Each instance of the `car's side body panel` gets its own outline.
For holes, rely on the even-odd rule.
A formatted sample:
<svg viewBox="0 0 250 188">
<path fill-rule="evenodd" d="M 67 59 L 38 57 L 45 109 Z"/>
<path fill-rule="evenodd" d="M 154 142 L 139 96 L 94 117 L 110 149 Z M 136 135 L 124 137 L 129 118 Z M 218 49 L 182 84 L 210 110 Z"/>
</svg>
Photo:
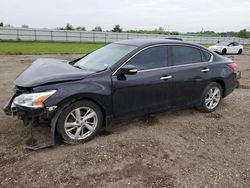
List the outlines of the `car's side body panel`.
<svg viewBox="0 0 250 188">
<path fill-rule="evenodd" d="M 210 52 L 213 57 L 212 61 L 202 62 L 177 66 L 171 65 L 171 58 L 168 59 L 165 67 L 147 70 L 142 70 L 133 75 L 121 75 L 119 69 L 123 66 L 134 56 L 141 51 L 146 48 L 157 46 L 166 46 L 177 45 L 190 46 L 202 50 L 207 51 L 205 48 L 195 45 L 182 42 L 162 40 L 159 42 L 152 42 L 144 43 L 139 41 L 136 45 L 138 46 L 135 50 L 121 59 L 114 65 L 107 69 L 100 72 L 88 74 L 84 79 L 72 81 L 72 80 L 62 82 L 46 83 L 33 87 L 33 92 L 41 92 L 51 90 L 58 90 L 55 94 L 46 100 L 44 104 L 46 112 L 46 107 L 57 106 L 55 112 L 66 103 L 86 99 L 92 100 L 100 106 L 106 118 L 110 120 L 109 122 L 150 113 L 162 111 L 173 108 L 187 106 L 195 106 L 199 104 L 202 93 L 205 87 L 212 81 L 218 81 L 224 84 L 223 88 L 225 88 L 224 97 L 234 90 L 235 76 L 234 72 L 228 68 L 227 64 L 232 61 L 222 57 L 212 52 Z M 134 45 L 130 40 L 127 45 Z M 170 76 L 169 79 L 161 79 Z"/>
</svg>

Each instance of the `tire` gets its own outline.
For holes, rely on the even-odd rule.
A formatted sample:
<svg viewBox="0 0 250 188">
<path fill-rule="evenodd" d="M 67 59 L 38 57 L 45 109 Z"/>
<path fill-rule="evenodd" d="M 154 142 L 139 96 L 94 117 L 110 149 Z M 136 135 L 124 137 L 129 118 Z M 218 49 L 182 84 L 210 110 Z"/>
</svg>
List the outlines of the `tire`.
<svg viewBox="0 0 250 188">
<path fill-rule="evenodd" d="M 202 95 L 200 104 L 199 109 L 200 110 L 203 112 L 209 113 L 215 111 L 217 109 L 221 102 L 222 98 L 223 91 L 221 85 L 215 82 L 211 82 L 213 83 L 208 84 L 204 91 Z M 214 94 L 217 92 L 217 93 L 215 96 Z"/>
<path fill-rule="evenodd" d="M 84 143 L 92 139 L 97 135 L 101 128 L 103 123 L 103 117 L 102 112 L 98 105 L 90 101 L 86 100 L 82 100 L 82 101 L 75 102 L 70 105 L 63 110 L 59 117 L 57 124 L 57 130 L 63 141 L 67 143 L 72 144 Z"/>
<path fill-rule="evenodd" d="M 242 54 L 243 50 L 241 49 L 240 49 L 237 54 L 239 55 Z"/>
<path fill-rule="evenodd" d="M 224 55 L 226 55 L 227 51 L 227 49 L 223 49 L 221 54 Z"/>
</svg>

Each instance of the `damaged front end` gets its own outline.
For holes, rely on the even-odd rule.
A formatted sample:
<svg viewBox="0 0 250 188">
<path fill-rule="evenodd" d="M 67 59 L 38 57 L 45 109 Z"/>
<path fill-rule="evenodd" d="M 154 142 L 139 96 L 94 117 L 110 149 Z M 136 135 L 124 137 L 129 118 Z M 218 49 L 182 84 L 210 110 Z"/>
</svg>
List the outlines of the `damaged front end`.
<svg viewBox="0 0 250 188">
<path fill-rule="evenodd" d="M 53 117 L 56 116 L 54 112 L 56 108 L 56 106 L 51 107 L 45 107 L 43 103 L 44 101 L 56 92 L 56 90 L 49 91 L 38 93 L 34 93 L 32 88 L 25 88 L 16 86 L 14 90 L 14 94 L 13 95 L 4 107 L 4 111 L 6 115 L 9 115 L 16 116 L 23 121 L 24 125 L 26 125 L 30 124 L 31 126 L 31 139 L 34 140 L 32 132 L 34 124 L 35 125 L 37 125 L 42 123 L 51 124 L 51 137 L 49 142 L 37 145 L 31 144 L 33 145 L 27 146 L 26 147 L 27 149 L 34 150 L 50 147 L 53 147 L 55 144 L 55 130 L 56 121 L 53 121 Z M 34 143 L 33 140 L 32 143 Z"/>
</svg>

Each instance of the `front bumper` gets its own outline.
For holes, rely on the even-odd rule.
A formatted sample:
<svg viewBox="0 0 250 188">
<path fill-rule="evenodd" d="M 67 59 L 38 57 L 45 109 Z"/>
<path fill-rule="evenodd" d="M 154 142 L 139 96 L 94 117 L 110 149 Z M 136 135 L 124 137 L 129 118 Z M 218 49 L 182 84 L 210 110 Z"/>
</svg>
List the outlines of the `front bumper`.
<svg viewBox="0 0 250 188">
<path fill-rule="evenodd" d="M 56 109 L 55 105 L 54 107 L 49 107 L 37 109 L 33 109 L 25 107 L 13 105 L 14 98 L 19 95 L 22 94 L 22 91 L 18 90 L 18 87 L 15 92 L 4 107 L 4 111 L 6 115 L 10 115 L 15 116 L 23 120 L 24 124 L 31 124 L 31 139 L 34 140 L 32 132 L 33 128 L 32 130 L 33 125 L 43 123 L 49 123 L 51 128 L 50 135 L 50 140 L 49 138 L 46 142 L 39 144 L 38 142 L 37 144 L 32 142 L 32 144 L 27 146 L 26 145 L 26 149 L 32 150 L 45 149 L 43 148 L 54 147 L 55 145 L 55 136 L 57 120 L 58 119 L 61 112 L 61 110 L 54 110 Z"/>
<path fill-rule="evenodd" d="M 32 123 L 33 124 L 38 124 L 42 122 L 46 122 L 50 120 L 53 116 L 53 110 L 51 111 L 47 110 L 44 106 L 44 108 L 34 109 L 26 107 L 15 105 L 13 103 L 14 98 L 18 95 L 14 94 L 8 101 L 6 105 L 4 106 L 3 111 L 4 111 L 6 115 L 16 116 L 23 121 L 25 125 Z"/>
<path fill-rule="evenodd" d="M 12 113 L 12 106 L 11 108 L 14 99 L 16 96 L 16 94 L 13 94 L 12 96 L 8 101 L 4 107 L 3 110 L 4 111 L 6 115 L 15 115 L 13 111 Z"/>
</svg>

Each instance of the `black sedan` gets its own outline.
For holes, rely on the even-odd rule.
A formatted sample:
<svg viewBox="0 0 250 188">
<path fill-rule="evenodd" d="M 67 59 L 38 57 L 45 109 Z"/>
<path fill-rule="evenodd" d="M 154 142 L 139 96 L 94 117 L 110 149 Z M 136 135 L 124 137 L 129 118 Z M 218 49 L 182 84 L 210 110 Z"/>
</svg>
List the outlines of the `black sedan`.
<svg viewBox="0 0 250 188">
<path fill-rule="evenodd" d="M 38 124 L 45 121 L 50 122 L 52 136 L 58 133 L 65 142 L 85 142 L 96 136 L 101 129 L 125 119 L 168 110 L 187 107 L 196 107 L 204 112 L 213 112 L 219 105 L 222 99 L 228 95 L 234 90 L 236 82 L 236 65 L 232 60 L 212 52 L 200 46 L 180 41 L 161 39 L 145 39 L 141 40 L 129 40 L 112 43 L 72 62 L 54 59 L 39 59 L 16 78 L 15 83 L 15 92 L 4 109 L 6 114 L 18 115 L 26 123 Z"/>
</svg>

